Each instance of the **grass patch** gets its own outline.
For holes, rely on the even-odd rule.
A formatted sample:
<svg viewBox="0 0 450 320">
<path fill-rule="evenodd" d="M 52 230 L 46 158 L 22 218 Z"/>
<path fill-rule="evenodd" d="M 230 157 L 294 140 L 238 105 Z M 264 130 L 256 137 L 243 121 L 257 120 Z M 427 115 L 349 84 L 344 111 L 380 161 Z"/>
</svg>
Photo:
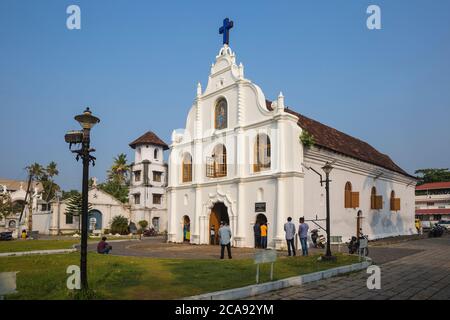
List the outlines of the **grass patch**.
<svg viewBox="0 0 450 320">
<path fill-rule="evenodd" d="M 66 240 L 18 240 L 4 241 L 0 241 L 0 253 L 13 252 L 19 252 L 41 250 L 66 249 L 71 249 L 74 244 L 79 244 L 81 239 L 68 239 Z"/>
<path fill-rule="evenodd" d="M 126 257 L 88 253 L 88 276 L 91 293 L 88 298 L 101 299 L 175 299 L 198 294 L 250 285 L 255 283 L 256 267 L 251 259 L 239 260 L 199 260 L 161 259 L 138 257 Z M 7 296 L 8 299 L 83 299 L 75 292 L 71 291 L 66 288 L 67 275 L 66 270 L 69 265 L 79 265 L 79 253 L 59 255 L 31 256 L 0 258 L 0 272 L 15 271 L 20 271 L 17 276 L 18 294 Z M 340 254 L 336 262 L 327 262 L 317 261 L 317 256 L 289 258 L 285 257 L 279 258 L 275 264 L 274 271 L 274 280 L 315 272 L 357 262 L 357 257 Z M 260 282 L 269 281 L 270 265 L 261 265 Z"/>
</svg>

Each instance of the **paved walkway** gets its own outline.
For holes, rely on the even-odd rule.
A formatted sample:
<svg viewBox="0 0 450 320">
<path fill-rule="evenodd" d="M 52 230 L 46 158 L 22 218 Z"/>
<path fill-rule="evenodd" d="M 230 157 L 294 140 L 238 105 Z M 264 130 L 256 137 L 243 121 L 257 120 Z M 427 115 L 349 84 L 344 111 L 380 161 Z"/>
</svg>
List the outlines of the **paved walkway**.
<svg viewBox="0 0 450 320">
<path fill-rule="evenodd" d="M 416 300 L 424 300 L 429 299 L 446 300 L 450 299 L 450 237 L 427 239 L 390 244 L 388 248 L 378 247 L 370 248 L 370 255 L 374 257 L 374 263 L 381 268 L 381 290 L 367 290 L 366 282 L 369 275 L 364 271 L 343 276 L 332 278 L 318 282 L 280 290 L 253 297 L 250 299 L 266 300 L 277 299 L 300 300 L 340 300 L 344 299 L 365 300 L 409 299 Z"/>
</svg>

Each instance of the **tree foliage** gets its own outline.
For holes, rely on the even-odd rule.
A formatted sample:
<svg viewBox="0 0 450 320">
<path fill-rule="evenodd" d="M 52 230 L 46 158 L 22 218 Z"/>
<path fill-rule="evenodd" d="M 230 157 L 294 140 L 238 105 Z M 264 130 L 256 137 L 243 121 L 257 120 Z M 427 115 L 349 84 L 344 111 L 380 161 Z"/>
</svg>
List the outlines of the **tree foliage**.
<svg viewBox="0 0 450 320">
<path fill-rule="evenodd" d="M 114 234 L 119 233 L 117 234 L 125 235 L 129 233 L 128 224 L 128 219 L 125 217 L 121 215 L 117 216 L 116 216 L 112 219 L 111 226 L 111 233 Z"/>
<path fill-rule="evenodd" d="M 299 138 L 302 144 L 306 147 L 312 147 L 315 143 L 315 141 L 314 136 L 307 131 L 305 130 L 303 130 Z"/>
<path fill-rule="evenodd" d="M 9 193 L 0 193 L 0 219 L 3 219 L 14 213 L 14 207 L 12 202 L 11 197 Z"/>
<path fill-rule="evenodd" d="M 115 157 L 113 164 L 108 172 L 108 180 L 104 183 L 99 184 L 98 188 L 107 193 L 111 195 L 123 203 L 128 203 L 129 185 L 129 166 L 127 163 L 126 155 L 122 153 Z"/>
<path fill-rule="evenodd" d="M 450 172 L 448 168 L 440 169 L 432 168 L 428 168 L 430 169 L 421 169 L 414 171 L 417 176 L 418 180 L 419 180 L 418 185 L 421 185 L 426 183 L 443 182 L 450 182 Z"/>
<path fill-rule="evenodd" d="M 138 225 L 142 228 L 140 229 L 144 229 L 147 228 L 148 224 L 149 224 L 147 220 L 142 220 L 138 222 Z"/>
<path fill-rule="evenodd" d="M 67 200 L 67 204 L 66 208 L 65 215 L 74 216 L 80 217 L 82 214 L 82 195 L 78 192 L 73 192 L 73 195 Z M 88 212 L 92 210 L 92 206 L 89 202 L 88 205 Z"/>
</svg>

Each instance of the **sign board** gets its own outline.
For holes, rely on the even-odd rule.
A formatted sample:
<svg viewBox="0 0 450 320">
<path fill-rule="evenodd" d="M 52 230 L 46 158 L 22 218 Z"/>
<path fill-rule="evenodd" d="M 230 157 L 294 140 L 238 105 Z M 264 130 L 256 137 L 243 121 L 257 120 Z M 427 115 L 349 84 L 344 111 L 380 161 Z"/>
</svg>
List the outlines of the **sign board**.
<svg viewBox="0 0 450 320">
<path fill-rule="evenodd" d="M 276 250 L 262 250 L 256 252 L 254 260 L 254 264 L 272 263 L 276 261 L 277 257 L 277 253 Z"/>
<path fill-rule="evenodd" d="M 255 203 L 255 212 L 266 212 L 266 203 L 264 202 L 259 202 Z"/>
<path fill-rule="evenodd" d="M 368 247 L 368 240 L 366 239 L 360 239 L 359 242 L 359 247 L 360 249 L 364 249 Z"/>
<path fill-rule="evenodd" d="M 0 274 L 0 296 L 4 296 L 4 295 L 17 293 L 16 288 L 16 274 L 19 272 L 3 272 L 1 273 Z"/>
</svg>

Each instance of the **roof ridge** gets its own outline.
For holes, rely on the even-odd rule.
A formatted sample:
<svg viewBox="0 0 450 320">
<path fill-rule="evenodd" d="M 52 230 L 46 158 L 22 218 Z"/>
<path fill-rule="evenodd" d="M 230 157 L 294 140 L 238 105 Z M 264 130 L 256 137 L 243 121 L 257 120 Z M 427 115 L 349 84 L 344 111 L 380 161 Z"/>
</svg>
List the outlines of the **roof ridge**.
<svg viewBox="0 0 450 320">
<path fill-rule="evenodd" d="M 313 135 L 315 139 L 316 145 L 326 148 L 330 150 L 353 158 L 371 164 L 411 177 L 413 177 L 396 164 L 389 155 L 379 151 L 369 143 L 323 123 L 308 117 L 288 107 L 284 109 L 284 111 L 298 117 L 298 122 L 297 123 L 299 127 Z M 266 106 L 269 111 L 273 110 L 271 101 L 266 99 Z"/>
</svg>

